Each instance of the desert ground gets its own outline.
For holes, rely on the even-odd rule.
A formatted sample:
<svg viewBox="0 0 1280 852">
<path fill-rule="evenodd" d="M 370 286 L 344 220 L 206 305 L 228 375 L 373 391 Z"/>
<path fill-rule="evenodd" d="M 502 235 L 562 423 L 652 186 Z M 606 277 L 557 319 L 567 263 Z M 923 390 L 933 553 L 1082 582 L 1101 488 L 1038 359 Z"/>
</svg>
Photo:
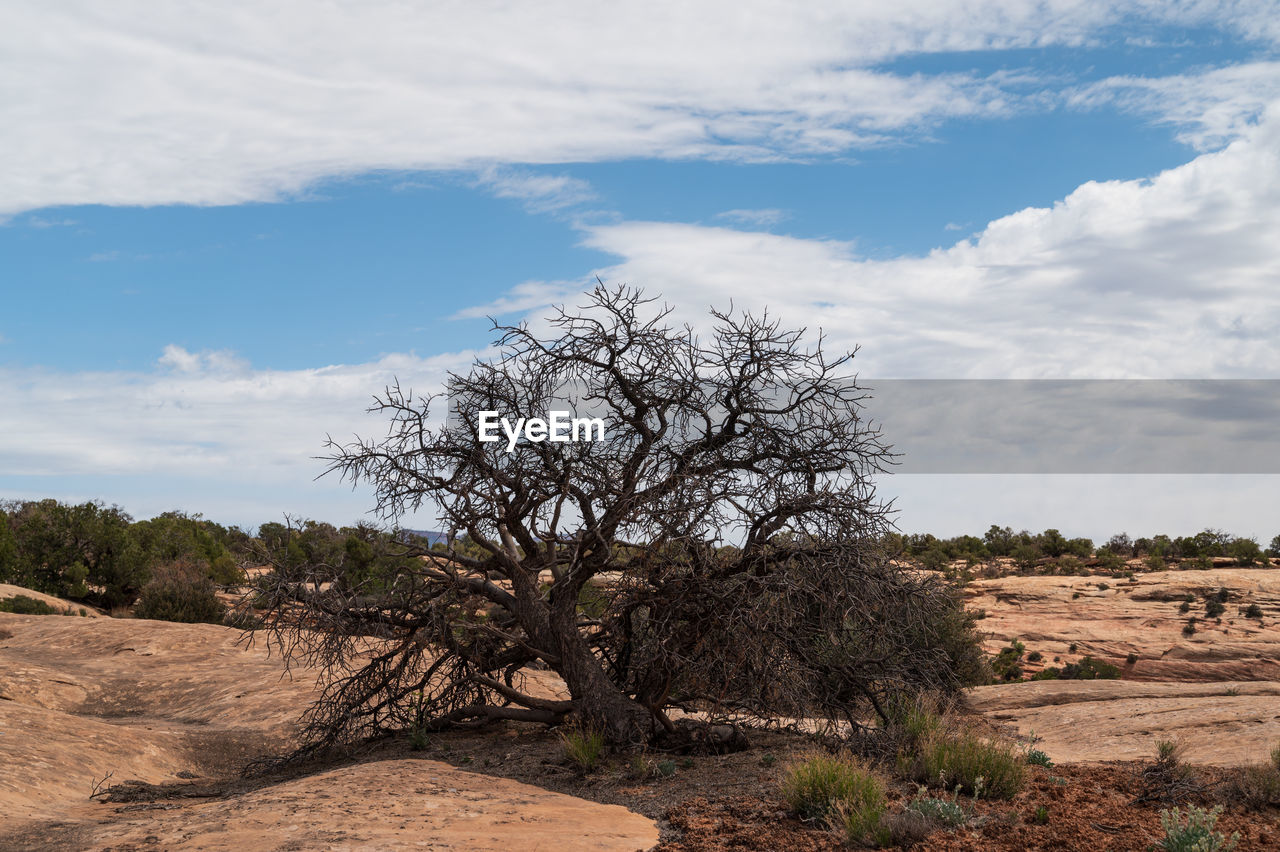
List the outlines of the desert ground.
<svg viewBox="0 0 1280 852">
<path fill-rule="evenodd" d="M 0 615 L 0 849 L 176 850 L 445 849 L 836 849 L 835 837 L 788 814 L 776 787 L 789 758 L 813 746 L 801 733 L 751 731 L 752 749 L 732 755 L 673 757 L 670 773 L 651 771 L 663 755 L 619 755 L 586 777 L 565 761 L 554 732 L 510 723 L 479 731 L 432 735 L 425 745 L 391 737 L 324 764 L 246 777 L 239 771 L 253 758 L 287 751 L 299 715 L 315 695 L 314 673 L 296 664 L 290 671 L 260 640 L 249 646 L 235 628 L 102 617 L 90 611 L 86 617 Z M 986 612 L 979 625 L 993 654 L 1016 639 L 1025 645 L 1025 674 L 1091 656 L 1119 666 L 1121 679 L 1029 681 L 977 687 L 967 695 L 967 706 L 993 728 L 1036 744 L 1057 766 L 1033 769 L 1027 788 L 1010 803 L 975 802 L 976 825 L 933 834 L 915 849 L 1145 849 L 1158 838 L 1158 806 L 1133 806 L 1139 769 L 1163 739 L 1177 739 L 1208 785 L 1224 767 L 1260 762 L 1280 739 L 1280 569 L 1220 569 L 1138 573 L 1131 579 L 1088 576 L 1015 576 L 976 580 L 966 585 L 969 607 Z M 1219 827 L 1242 832 L 1239 849 L 1280 849 L 1277 813 L 1230 808 Z M 1204 601 L 1225 587 L 1230 594 L 1221 618 L 1204 618 Z M 1031 818 L 1041 806 L 1051 815 L 1046 825 Z M 1190 616 L 1199 616 L 1194 634 L 1183 633 Z M 1250 603 L 1262 610 L 1261 618 L 1243 615 Z M 890 791 L 891 801 L 911 795 L 904 789 Z M 4 586 L 0 598 L 25 591 Z"/>
</svg>

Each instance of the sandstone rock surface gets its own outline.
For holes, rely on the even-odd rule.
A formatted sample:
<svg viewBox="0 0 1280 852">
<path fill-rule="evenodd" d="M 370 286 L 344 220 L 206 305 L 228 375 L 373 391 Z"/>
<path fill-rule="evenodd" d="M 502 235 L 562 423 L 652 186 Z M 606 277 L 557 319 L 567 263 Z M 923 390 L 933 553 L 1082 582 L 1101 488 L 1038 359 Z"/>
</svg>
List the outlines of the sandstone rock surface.
<svg viewBox="0 0 1280 852">
<path fill-rule="evenodd" d="M 7 818 L 0 828 L 0 849 L 223 849 L 244 852 L 261 849 L 613 849 L 629 851 L 651 847 L 659 840 L 654 822 L 621 807 L 603 805 L 426 760 L 392 760 L 345 767 L 245 792 L 202 799 L 179 798 L 121 806 L 88 800 L 94 784 L 112 773 L 106 784 L 136 781 L 154 784 L 231 776 L 246 759 L 286 747 L 297 717 L 314 696 L 313 674 L 297 667 L 289 678 L 278 656 L 269 656 L 264 645 L 243 646 L 239 631 L 216 625 L 191 625 L 127 619 L 0 614 L 0 657 L 0 812 Z"/>
</svg>

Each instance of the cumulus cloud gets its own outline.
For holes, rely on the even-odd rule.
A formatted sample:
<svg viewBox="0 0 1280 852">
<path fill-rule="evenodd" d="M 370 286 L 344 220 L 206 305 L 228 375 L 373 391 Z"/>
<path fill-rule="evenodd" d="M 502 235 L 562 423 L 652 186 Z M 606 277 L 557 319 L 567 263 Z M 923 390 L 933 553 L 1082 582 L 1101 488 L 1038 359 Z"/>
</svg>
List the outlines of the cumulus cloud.
<svg viewBox="0 0 1280 852">
<path fill-rule="evenodd" d="M 707 305 L 735 305 L 782 315 L 789 323 L 823 327 L 836 343 L 863 344 L 862 371 L 880 377 L 995 378 L 1192 378 L 1275 377 L 1280 363 L 1280 247 L 1274 237 L 1280 230 L 1280 103 L 1272 103 L 1261 121 L 1244 129 L 1236 142 L 1146 180 L 1087 182 L 1049 208 L 1027 208 L 991 222 L 974 237 L 924 255 L 872 260 L 860 256 L 852 243 L 680 223 L 630 221 L 587 227 L 584 244 L 621 259 L 587 277 L 640 285 L 678 300 L 683 318 L 696 323 Z M 530 310 L 565 297 L 566 283 L 527 282 L 490 308 Z"/>
<path fill-rule="evenodd" d="M 839 152 L 912 134 L 948 117 L 998 115 L 1016 109 L 1025 81 L 1011 75 L 905 75 L 876 69 L 878 64 L 907 54 L 1091 44 L 1121 25 L 1130 34 L 1165 25 L 1212 26 L 1259 40 L 1278 40 L 1273 5 L 1263 0 L 1172 4 L 1150 0 L 946 0 L 904 0 L 892 4 L 788 3 L 772 0 L 698 3 L 618 2 L 411 4 L 382 0 L 262 5 L 241 0 L 220 3 L 72 2 L 9 4 L 0 42 L 0 101 L 0 152 L 7 166 L 0 178 L 0 214 L 68 204 L 230 204 L 288 196 L 318 180 L 383 169 L 481 169 L 494 165 L 580 162 L 630 157 L 767 159 Z"/>
</svg>

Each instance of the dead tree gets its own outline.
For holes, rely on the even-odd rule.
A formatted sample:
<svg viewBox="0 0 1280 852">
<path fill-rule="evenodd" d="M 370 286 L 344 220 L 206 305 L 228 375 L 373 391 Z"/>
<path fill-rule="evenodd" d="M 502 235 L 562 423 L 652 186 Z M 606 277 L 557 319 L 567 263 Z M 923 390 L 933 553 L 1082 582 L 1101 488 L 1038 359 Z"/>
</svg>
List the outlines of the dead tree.
<svg viewBox="0 0 1280 852">
<path fill-rule="evenodd" d="M 713 311 L 714 327 L 705 337 L 668 322 L 670 314 L 634 290 L 599 286 L 578 311 L 557 310 L 542 335 L 526 325 L 499 327 L 498 355 L 448 380 L 449 420 L 431 421 L 432 399 L 390 386 L 370 409 L 390 418 L 386 437 L 331 445 L 331 472 L 375 488 L 378 512 L 388 521 L 426 506 L 451 533 L 446 550 L 417 549 L 393 567 L 352 582 L 334 563 L 282 566 L 263 593 L 273 611 L 265 620 L 290 658 L 321 663 L 329 673 L 327 689 L 306 716 L 311 745 L 319 747 L 395 728 L 437 729 L 498 719 L 556 723 L 572 713 L 619 745 L 643 743 L 675 730 L 667 711 L 674 707 L 724 714 L 785 715 L 855 723 L 901 692 L 956 689 L 976 652 L 971 623 L 947 586 L 893 564 L 881 548 L 890 510 L 875 499 L 872 477 L 890 465 L 893 456 L 863 412 L 867 395 L 850 372 L 852 352 L 833 356 L 767 317 Z M 476 428 L 482 412 L 496 412 L 510 420 L 573 408 L 603 418 L 604 440 L 481 442 Z M 537 693 L 527 675 L 533 669 L 550 669 L 567 685 L 567 699 Z"/>
</svg>

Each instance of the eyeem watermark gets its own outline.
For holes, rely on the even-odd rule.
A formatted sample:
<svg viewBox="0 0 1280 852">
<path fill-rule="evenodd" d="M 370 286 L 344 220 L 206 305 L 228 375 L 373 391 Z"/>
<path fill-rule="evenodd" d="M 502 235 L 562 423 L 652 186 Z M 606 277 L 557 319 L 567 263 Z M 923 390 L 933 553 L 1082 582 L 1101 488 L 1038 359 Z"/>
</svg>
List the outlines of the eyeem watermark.
<svg viewBox="0 0 1280 852">
<path fill-rule="evenodd" d="M 605 440 L 605 424 L 602 418 L 574 417 L 570 411 L 549 411 L 547 419 L 537 417 L 527 418 L 518 418 L 514 425 L 497 411 L 480 411 L 478 416 L 477 433 L 480 442 L 500 442 L 499 427 L 507 440 L 507 452 L 513 452 L 521 437 L 532 443 L 550 442 L 559 443 L 600 440 Z"/>
</svg>

